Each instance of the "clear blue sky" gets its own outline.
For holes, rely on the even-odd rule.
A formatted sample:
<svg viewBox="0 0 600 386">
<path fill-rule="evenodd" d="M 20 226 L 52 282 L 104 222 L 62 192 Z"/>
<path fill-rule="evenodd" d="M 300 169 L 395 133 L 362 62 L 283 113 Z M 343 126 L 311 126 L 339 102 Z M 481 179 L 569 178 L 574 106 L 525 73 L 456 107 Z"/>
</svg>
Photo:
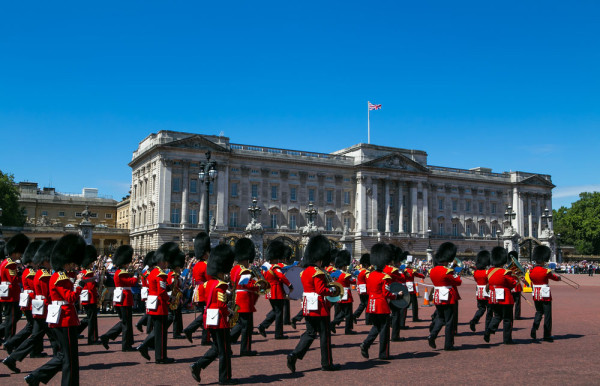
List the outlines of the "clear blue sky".
<svg viewBox="0 0 600 386">
<path fill-rule="evenodd" d="M 484 166 L 498 172 L 516 170 L 551 174 L 556 185 L 553 206 L 570 205 L 580 191 L 600 190 L 599 162 L 600 126 L 600 3 L 596 1 L 492 2 L 479 1 L 380 1 L 297 2 L 285 1 L 117 1 L 88 2 L 10 1 L 0 5 L 0 131 L 1 135 L 0 170 L 13 173 L 17 181 L 35 181 L 63 192 L 80 192 L 82 187 L 95 187 L 118 200 L 127 193 L 131 173 L 127 165 L 137 144 L 150 133 L 163 129 L 209 134 L 224 133 L 232 142 L 327 152 L 367 141 L 366 100 L 384 105 L 382 110 L 371 114 L 371 143 L 428 151 L 431 165 L 465 168 Z"/>
</svg>

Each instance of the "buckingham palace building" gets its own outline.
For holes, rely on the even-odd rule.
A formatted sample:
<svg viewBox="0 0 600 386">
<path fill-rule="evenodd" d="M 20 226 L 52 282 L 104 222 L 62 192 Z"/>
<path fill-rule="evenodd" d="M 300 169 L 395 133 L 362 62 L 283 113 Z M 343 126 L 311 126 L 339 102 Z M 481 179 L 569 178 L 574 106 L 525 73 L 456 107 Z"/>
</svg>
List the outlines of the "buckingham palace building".
<svg viewBox="0 0 600 386">
<path fill-rule="evenodd" d="M 497 245 L 536 245 L 545 241 L 553 245 L 552 223 L 546 208 L 550 211 L 553 185 L 549 175 L 526 172 L 493 172 L 488 168 L 461 169 L 428 165 L 427 152 L 362 143 L 330 153 L 324 153 L 232 143 L 228 137 L 159 130 L 140 141 L 129 165 L 132 169 L 130 209 L 130 240 L 137 253 L 145 253 L 168 241 L 177 241 L 187 250 L 193 249 L 193 237 L 204 228 L 207 209 L 212 238 L 233 240 L 243 236 L 251 219 L 249 208 L 254 197 L 261 211 L 257 220 L 262 225 L 264 245 L 278 237 L 301 250 L 302 230 L 308 223 L 307 209 L 316 210 L 312 224 L 332 241 L 352 250 L 354 257 L 368 251 L 376 241 L 393 243 L 416 255 L 424 255 L 429 246 L 434 250 L 444 241 L 453 241 L 463 256 L 472 256 L 482 249 L 490 249 Z M 214 181 L 208 185 L 198 177 L 207 162 L 208 151 L 216 171 Z"/>
</svg>

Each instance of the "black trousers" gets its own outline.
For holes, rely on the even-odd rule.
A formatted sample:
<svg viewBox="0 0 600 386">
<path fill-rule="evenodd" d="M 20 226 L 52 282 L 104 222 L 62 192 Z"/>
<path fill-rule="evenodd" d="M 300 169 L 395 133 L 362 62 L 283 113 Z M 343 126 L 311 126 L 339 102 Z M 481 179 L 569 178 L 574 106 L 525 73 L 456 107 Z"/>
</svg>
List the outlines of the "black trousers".
<svg viewBox="0 0 600 386">
<path fill-rule="evenodd" d="M 500 304 L 492 304 L 491 306 L 493 313 L 493 317 L 486 331 L 488 333 L 495 333 L 499 326 L 501 319 L 503 322 L 503 343 L 512 342 L 513 312 L 513 304 L 506 305 Z"/>
<path fill-rule="evenodd" d="M 169 310 L 170 316 L 173 320 L 173 337 L 181 336 L 183 331 L 182 309 L 181 305 L 174 310 Z"/>
<path fill-rule="evenodd" d="M 82 325 L 87 324 L 88 334 L 88 344 L 94 344 L 98 339 L 98 319 L 97 321 L 98 308 L 96 304 L 91 304 L 87 305 L 82 306 L 86 312 L 86 317 L 82 319 Z"/>
<path fill-rule="evenodd" d="M 52 328 L 52 333 L 54 335 L 60 348 L 56 355 L 48 362 L 31 373 L 34 379 L 47 384 L 57 372 L 62 371 L 62 375 L 61 386 L 70 386 L 79 385 L 79 375 L 78 338 L 78 326 L 62 327 Z"/>
<path fill-rule="evenodd" d="M 48 330 L 48 326 L 44 319 L 34 319 L 34 324 L 32 334 L 22 343 L 15 349 L 9 357 L 16 361 L 21 361 L 29 354 L 40 354 L 43 350 L 43 338 L 46 334 Z M 50 333 L 48 336 L 53 350 L 53 355 L 55 355 L 59 349 L 56 341 Z"/>
<path fill-rule="evenodd" d="M 150 333 L 151 328 L 149 327 L 152 326 L 152 323 L 149 323 L 150 318 L 149 318 L 148 314 L 144 314 L 138 321 L 135 326 L 140 328 L 143 326 L 147 326 L 147 333 Z"/>
<path fill-rule="evenodd" d="M 203 323 L 204 311 L 206 306 L 206 302 L 201 302 L 197 304 L 197 310 L 199 314 L 184 330 L 184 332 L 188 332 L 193 334 L 195 332 L 200 328 L 203 327 Z M 202 343 L 205 344 L 210 342 L 210 339 L 206 330 L 203 329 L 202 338 Z"/>
<path fill-rule="evenodd" d="M 544 319 L 543 332 L 544 332 L 543 337 L 548 338 L 552 336 L 552 301 L 534 301 L 536 312 L 532 328 L 537 331 L 540 325 L 543 316 Z"/>
<path fill-rule="evenodd" d="M 415 322 L 419 320 L 418 313 L 419 306 L 418 301 L 418 299 L 415 292 L 411 292 L 413 293 L 410 293 L 410 297 L 412 310 L 412 318 L 413 322 Z"/>
<path fill-rule="evenodd" d="M 447 305 L 436 305 L 436 317 L 433 323 L 433 327 L 431 331 L 430 336 L 436 339 L 442 327 L 445 326 L 445 338 L 444 349 L 451 349 L 454 345 L 454 313 L 455 309 L 454 305 L 449 304 Z"/>
<path fill-rule="evenodd" d="M 219 382 L 224 382 L 230 380 L 232 376 L 231 365 L 231 357 L 230 328 L 224 328 L 222 329 L 210 329 L 210 335 L 212 338 L 212 344 L 210 349 L 198 360 L 192 365 L 196 368 L 199 367 L 204 370 L 209 365 L 218 357 L 219 359 Z"/>
<path fill-rule="evenodd" d="M 512 296 L 514 301 L 514 318 L 516 319 L 520 319 L 521 317 L 521 292 L 512 292 Z"/>
<path fill-rule="evenodd" d="M 134 341 L 133 337 L 132 318 L 132 306 L 120 306 L 115 308 L 119 317 L 120 321 L 115 324 L 110 330 L 103 335 L 107 337 L 111 340 L 115 340 L 122 332 L 122 350 L 129 350 L 133 345 Z"/>
<path fill-rule="evenodd" d="M 238 321 L 236 325 L 231 329 L 231 342 L 235 342 L 241 337 L 241 344 L 240 353 L 242 354 L 247 353 L 251 351 L 252 341 L 252 335 L 254 327 L 253 320 L 253 312 L 247 313 L 238 313 Z"/>
<path fill-rule="evenodd" d="M 303 311 L 301 308 L 300 310 L 292 319 L 293 321 L 298 322 L 302 320 L 304 318 Z"/>
<path fill-rule="evenodd" d="M 372 327 L 363 343 L 364 347 L 368 350 L 371 345 L 379 335 L 379 359 L 389 359 L 390 339 L 390 323 L 391 319 L 389 314 L 370 314 L 370 320 L 372 324 Z"/>
<path fill-rule="evenodd" d="M 486 314 L 485 324 L 484 326 L 484 330 L 487 329 L 491 320 L 493 315 L 493 311 L 491 310 L 491 306 L 487 299 L 477 299 L 477 310 L 474 315 L 472 319 L 473 322 L 478 323 L 482 316 Z"/>
<path fill-rule="evenodd" d="M 266 329 L 275 321 L 275 338 L 283 337 L 283 311 L 284 299 L 279 299 L 275 300 L 271 299 L 269 301 L 273 309 L 267 314 L 265 319 L 259 325 Z"/>
<path fill-rule="evenodd" d="M 392 339 L 397 339 L 400 337 L 401 321 L 401 313 L 405 310 L 400 308 L 394 306 L 394 305 L 390 304 L 391 314 L 391 335 Z M 373 315 L 377 315 L 375 314 L 370 314 Z"/>
<path fill-rule="evenodd" d="M 283 321 L 284 325 L 290 325 L 291 323 L 290 316 L 291 318 L 290 307 L 290 300 L 288 299 L 284 299 L 283 314 Z"/>
<path fill-rule="evenodd" d="M 359 294 L 360 303 L 359 305 L 353 314 L 355 319 L 358 319 L 362 313 L 366 308 L 368 301 L 368 294 Z M 365 316 L 365 324 L 370 325 L 370 315 L 372 314 L 366 313 Z"/>
<path fill-rule="evenodd" d="M 2 338 L 6 341 L 12 337 L 16 334 L 16 330 L 17 324 L 20 319 L 22 315 L 18 302 L 3 302 L 4 311 L 4 315 L 5 319 L 0 326 L 1 334 L 2 332 Z"/>
<path fill-rule="evenodd" d="M 150 321 L 154 326 L 151 332 L 142 343 L 141 346 L 147 347 L 155 350 L 155 360 L 164 360 L 167 356 L 167 332 L 173 319 L 170 319 L 168 315 L 150 315 Z"/>
<path fill-rule="evenodd" d="M 331 322 L 333 326 L 337 326 L 339 324 L 345 319 L 345 332 L 347 333 L 353 330 L 353 320 L 352 307 L 352 303 L 338 303 L 338 311 L 335 316 L 332 322 Z"/>
<path fill-rule="evenodd" d="M 321 362 L 321 366 L 328 366 L 333 364 L 331 341 L 330 320 L 329 316 L 316 317 L 312 316 L 305 316 L 306 330 L 302 335 L 299 342 L 291 354 L 302 360 L 313 342 L 319 334 L 320 340 Z"/>
<path fill-rule="evenodd" d="M 31 310 L 22 310 L 26 317 L 26 321 L 27 321 L 25 325 L 19 332 L 15 334 L 10 338 L 5 341 L 4 346 L 7 347 L 14 348 L 18 347 L 22 343 L 30 336 L 33 330 L 34 322 Z"/>
</svg>

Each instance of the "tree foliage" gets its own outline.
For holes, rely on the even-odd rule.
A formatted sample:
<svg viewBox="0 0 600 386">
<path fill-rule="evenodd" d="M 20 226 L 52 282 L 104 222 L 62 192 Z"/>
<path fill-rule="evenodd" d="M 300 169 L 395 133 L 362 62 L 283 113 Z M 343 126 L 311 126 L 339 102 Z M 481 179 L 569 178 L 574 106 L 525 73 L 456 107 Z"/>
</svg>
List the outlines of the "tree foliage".
<svg viewBox="0 0 600 386">
<path fill-rule="evenodd" d="M 554 227 L 554 231 L 561 234 L 561 244 L 569 244 L 574 246 L 579 253 L 584 254 L 600 254 L 600 192 L 584 192 L 579 195 L 579 200 L 573 203 L 571 208 L 561 207 L 557 210 L 553 210 Z"/>
<path fill-rule="evenodd" d="M 2 208 L 2 215 L 0 218 L 0 222 L 4 226 L 22 226 L 25 222 L 24 208 L 20 207 L 18 200 L 19 198 L 19 192 L 14 183 L 14 176 L 11 174 L 4 174 L 0 169 L 0 208 Z"/>
</svg>

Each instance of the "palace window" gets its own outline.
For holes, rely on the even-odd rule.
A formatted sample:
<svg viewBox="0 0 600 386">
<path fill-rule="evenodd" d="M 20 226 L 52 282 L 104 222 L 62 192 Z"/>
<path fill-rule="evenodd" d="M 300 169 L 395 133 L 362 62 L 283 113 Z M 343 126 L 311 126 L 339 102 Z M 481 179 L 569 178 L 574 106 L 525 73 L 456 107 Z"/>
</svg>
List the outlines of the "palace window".
<svg viewBox="0 0 600 386">
<path fill-rule="evenodd" d="M 295 214 L 290 214 L 289 219 L 289 224 L 290 230 L 296 230 L 297 227 L 296 216 Z"/>
<path fill-rule="evenodd" d="M 480 225 L 479 223 L 479 236 L 482 237 L 483 237 L 485 233 L 484 234 L 485 230 L 485 224 L 481 223 Z"/>
<path fill-rule="evenodd" d="M 290 190 L 290 200 L 292 201 L 296 201 L 297 199 L 297 188 L 295 187 L 291 187 Z"/>
<path fill-rule="evenodd" d="M 471 201 L 467 200 L 465 203 L 465 210 L 466 212 L 470 212 L 471 210 Z"/>
<path fill-rule="evenodd" d="M 181 213 L 180 208 L 172 208 L 171 215 L 171 223 L 176 224 L 176 223 L 180 223 L 181 219 L 180 214 L 181 216 Z"/>
<path fill-rule="evenodd" d="M 327 203 L 332 203 L 333 201 L 333 190 L 326 190 L 326 199 Z"/>
<path fill-rule="evenodd" d="M 63 211 L 59 211 L 58 214 L 59 217 L 65 217 L 65 212 Z"/>
<path fill-rule="evenodd" d="M 112 213 L 106 213 L 105 215 L 105 219 L 112 219 Z"/>
<path fill-rule="evenodd" d="M 308 189 L 308 201 L 310 202 L 314 202 L 315 200 L 315 189 L 311 188 L 312 189 Z"/>
<path fill-rule="evenodd" d="M 237 227 L 238 225 L 238 215 L 237 211 L 233 211 L 230 213 L 229 226 L 232 227 Z"/>
<path fill-rule="evenodd" d="M 496 214 L 497 206 L 497 204 L 495 203 L 491 203 L 491 212 L 492 214 Z"/>
<path fill-rule="evenodd" d="M 277 215 L 276 213 L 272 213 L 270 216 L 270 224 L 273 229 L 277 228 Z"/>
<path fill-rule="evenodd" d="M 465 233 L 467 237 L 471 236 L 471 224 L 466 224 L 465 229 Z"/>
<path fill-rule="evenodd" d="M 257 198 L 258 196 L 258 184 L 252 184 L 251 187 L 251 197 L 253 198 Z"/>
<path fill-rule="evenodd" d="M 198 221 L 198 210 L 196 209 L 191 209 L 189 210 L 188 219 L 188 223 L 192 224 L 196 224 Z"/>
<path fill-rule="evenodd" d="M 328 231 L 332 231 L 333 229 L 333 216 L 329 215 L 327 216 L 326 217 L 326 230 Z"/>
<path fill-rule="evenodd" d="M 343 221 L 344 225 L 344 229 L 349 229 L 347 230 L 351 229 L 350 226 L 350 221 L 351 221 L 349 217 L 344 217 Z"/>
<path fill-rule="evenodd" d="M 443 211 L 444 209 L 444 201 L 443 199 L 439 199 L 438 202 L 438 210 Z"/>
<path fill-rule="evenodd" d="M 231 183 L 231 197 L 237 197 L 238 195 L 238 183 Z"/>
<path fill-rule="evenodd" d="M 438 226 L 438 235 L 443 236 L 444 232 L 444 225 L 443 223 L 439 223 Z"/>
<path fill-rule="evenodd" d="M 479 202 L 478 204 L 479 208 L 479 212 L 480 214 L 483 213 L 484 205 L 484 203 L 483 202 Z"/>
<path fill-rule="evenodd" d="M 192 179 L 191 181 L 190 179 L 190 192 L 193 193 L 197 193 L 197 181 L 196 179 Z"/>
<path fill-rule="evenodd" d="M 455 212 L 457 211 L 458 205 L 458 201 L 456 200 L 452 200 L 452 211 Z"/>
<path fill-rule="evenodd" d="M 175 192 L 180 192 L 181 187 L 180 186 L 180 178 L 176 177 L 172 179 L 172 191 Z"/>
<path fill-rule="evenodd" d="M 350 191 L 344 191 L 344 203 L 345 205 L 349 205 L 350 203 Z"/>
<path fill-rule="evenodd" d="M 273 200 L 277 200 L 278 198 L 278 186 L 274 185 L 272 186 L 271 187 L 271 199 Z"/>
</svg>

